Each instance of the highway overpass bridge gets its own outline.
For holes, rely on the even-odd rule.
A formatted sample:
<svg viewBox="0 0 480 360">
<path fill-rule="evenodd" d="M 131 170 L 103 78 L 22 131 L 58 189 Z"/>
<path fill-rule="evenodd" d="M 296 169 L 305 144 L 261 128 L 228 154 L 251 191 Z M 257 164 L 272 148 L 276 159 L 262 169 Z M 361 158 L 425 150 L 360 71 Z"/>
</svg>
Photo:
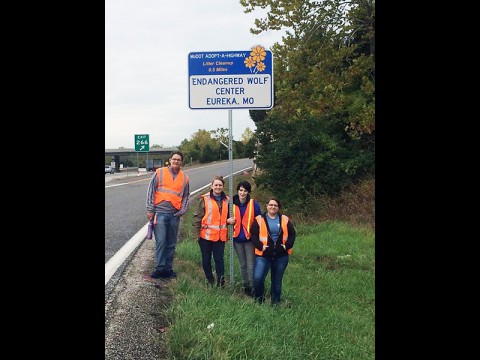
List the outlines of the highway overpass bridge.
<svg viewBox="0 0 480 360">
<path fill-rule="evenodd" d="M 105 149 L 105 156 L 111 156 L 111 162 L 115 162 L 115 171 L 119 172 L 120 162 L 121 164 L 120 157 L 123 156 L 129 156 L 137 154 L 137 156 L 144 158 L 153 158 L 153 155 L 162 155 L 155 158 L 162 158 L 163 162 L 168 161 L 169 155 L 174 151 L 179 150 L 175 146 L 170 148 L 155 148 L 151 149 L 147 152 L 140 152 L 136 151 L 132 148 Z"/>
</svg>

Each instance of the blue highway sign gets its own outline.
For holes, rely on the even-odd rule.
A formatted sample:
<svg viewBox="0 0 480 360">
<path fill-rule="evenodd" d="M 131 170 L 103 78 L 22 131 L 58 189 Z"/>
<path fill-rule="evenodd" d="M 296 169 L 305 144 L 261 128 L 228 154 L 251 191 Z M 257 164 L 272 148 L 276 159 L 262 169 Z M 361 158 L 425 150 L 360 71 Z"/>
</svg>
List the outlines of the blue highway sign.
<svg viewBox="0 0 480 360">
<path fill-rule="evenodd" d="M 266 50 L 261 46 L 255 46 L 251 50 L 237 51 L 192 52 L 188 54 L 189 68 L 189 108 L 194 109 L 269 109 L 273 107 L 273 59 L 271 51 Z"/>
</svg>

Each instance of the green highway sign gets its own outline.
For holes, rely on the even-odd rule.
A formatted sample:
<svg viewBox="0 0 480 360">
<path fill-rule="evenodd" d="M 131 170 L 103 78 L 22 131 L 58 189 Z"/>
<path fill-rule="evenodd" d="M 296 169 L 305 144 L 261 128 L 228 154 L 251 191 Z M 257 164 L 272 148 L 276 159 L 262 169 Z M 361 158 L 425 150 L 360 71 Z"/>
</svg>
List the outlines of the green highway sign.
<svg viewBox="0 0 480 360">
<path fill-rule="evenodd" d="M 135 151 L 138 152 L 149 152 L 149 134 L 136 134 L 134 137 L 134 143 Z"/>
</svg>

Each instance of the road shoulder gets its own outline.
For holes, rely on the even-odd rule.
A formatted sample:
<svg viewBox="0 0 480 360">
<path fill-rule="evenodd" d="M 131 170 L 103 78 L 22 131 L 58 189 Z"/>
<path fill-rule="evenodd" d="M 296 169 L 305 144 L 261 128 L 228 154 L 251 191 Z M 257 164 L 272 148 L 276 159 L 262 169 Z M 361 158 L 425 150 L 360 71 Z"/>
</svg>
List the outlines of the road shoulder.
<svg viewBox="0 0 480 360">
<path fill-rule="evenodd" d="M 155 240 L 144 240 L 139 247 L 111 292 L 105 296 L 105 359 L 168 359 L 164 336 L 169 324 L 163 314 L 171 302 L 172 294 L 168 281 L 160 280 L 146 281 L 144 275 L 149 273 L 154 266 L 154 254 Z"/>
</svg>

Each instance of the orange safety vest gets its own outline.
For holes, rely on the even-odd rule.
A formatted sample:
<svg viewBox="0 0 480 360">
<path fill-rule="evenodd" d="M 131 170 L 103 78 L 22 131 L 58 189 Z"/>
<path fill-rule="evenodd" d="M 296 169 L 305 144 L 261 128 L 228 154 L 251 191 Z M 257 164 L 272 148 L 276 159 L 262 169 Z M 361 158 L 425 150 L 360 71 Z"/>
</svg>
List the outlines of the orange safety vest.
<svg viewBox="0 0 480 360">
<path fill-rule="evenodd" d="M 256 218 L 258 224 L 260 229 L 259 234 L 259 239 L 266 247 L 268 240 L 268 233 L 266 223 L 262 215 L 258 215 Z M 282 241 L 285 245 L 288 238 L 288 232 L 287 223 L 289 219 L 286 215 L 282 215 L 281 220 L 281 225 L 283 232 L 283 236 Z M 259 250 L 255 247 L 255 254 L 261 256 L 263 255 L 263 251 Z M 293 249 L 288 249 L 287 251 L 289 255 L 291 254 L 292 250 Z"/>
<path fill-rule="evenodd" d="M 206 194 L 202 195 L 205 203 L 205 213 L 201 221 L 201 228 L 199 236 L 204 239 L 211 241 L 228 241 L 227 233 L 228 233 L 227 223 L 226 223 L 228 215 L 228 203 L 226 199 L 222 200 L 222 208 L 221 213 L 216 200 L 210 196 L 210 192 Z"/>
<path fill-rule="evenodd" d="M 174 207 L 178 210 L 180 210 L 182 206 L 182 200 L 185 188 L 189 181 L 188 175 L 185 175 L 183 171 L 179 172 L 174 181 L 173 177 L 168 168 L 162 167 L 164 168 L 158 168 L 156 172 L 158 183 L 155 194 L 154 201 L 155 205 L 163 201 L 170 201 Z"/>
<path fill-rule="evenodd" d="M 243 226 L 245 235 L 247 240 L 250 239 L 251 234 L 250 233 L 250 228 L 253 223 L 254 219 L 254 200 L 251 198 L 246 207 L 245 213 L 243 218 L 241 219 L 241 215 L 239 206 L 234 205 L 234 217 L 238 220 L 240 219 L 243 221 L 236 221 L 234 226 L 234 230 L 233 237 L 239 236 L 240 232 L 241 226 Z"/>
</svg>

